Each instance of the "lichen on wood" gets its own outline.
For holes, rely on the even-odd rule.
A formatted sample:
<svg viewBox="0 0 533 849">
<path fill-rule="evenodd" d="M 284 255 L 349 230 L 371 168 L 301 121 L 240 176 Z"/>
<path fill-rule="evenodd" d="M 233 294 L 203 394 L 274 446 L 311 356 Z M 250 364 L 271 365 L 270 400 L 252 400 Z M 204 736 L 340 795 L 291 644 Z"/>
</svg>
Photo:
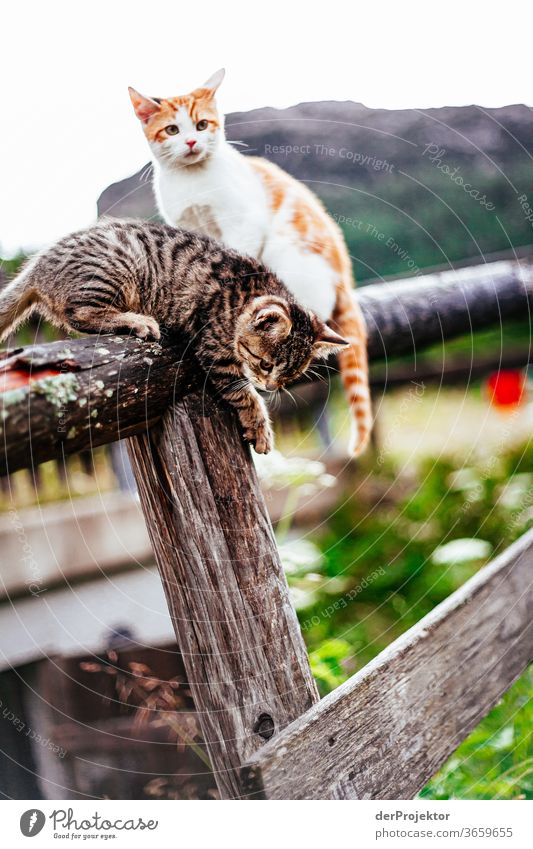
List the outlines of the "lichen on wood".
<svg viewBox="0 0 533 849">
<path fill-rule="evenodd" d="M 29 392 L 43 395 L 51 405 L 59 409 L 63 408 L 70 402 L 76 401 L 78 397 L 79 383 L 75 373 L 66 373 L 52 377 L 48 377 L 32 382 L 29 387 Z"/>
</svg>

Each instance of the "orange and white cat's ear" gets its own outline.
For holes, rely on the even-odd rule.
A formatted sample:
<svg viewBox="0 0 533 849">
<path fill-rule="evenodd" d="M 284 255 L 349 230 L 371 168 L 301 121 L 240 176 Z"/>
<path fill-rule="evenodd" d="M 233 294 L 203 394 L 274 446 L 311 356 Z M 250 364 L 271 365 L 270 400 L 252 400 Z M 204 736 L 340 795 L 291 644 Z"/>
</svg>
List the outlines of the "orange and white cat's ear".
<svg viewBox="0 0 533 849">
<path fill-rule="evenodd" d="M 282 306 L 275 303 L 270 303 L 257 311 L 253 317 L 253 324 L 255 328 L 262 331 L 271 332 L 274 334 L 285 337 L 289 334 L 292 327 L 292 323 L 286 311 Z"/>
<path fill-rule="evenodd" d="M 214 73 L 203 85 L 202 88 L 209 89 L 212 93 L 214 95 L 221 84 L 224 78 L 225 74 L 225 69 L 221 68 Z"/>
<path fill-rule="evenodd" d="M 317 356 L 326 358 L 331 354 L 336 352 L 351 344 L 327 325 L 322 322 L 314 344 L 314 348 Z"/>
<path fill-rule="evenodd" d="M 160 111 L 160 104 L 153 100 L 142 95 L 131 87 L 128 88 L 131 101 L 137 116 L 142 123 L 146 123 L 155 114 Z"/>
</svg>

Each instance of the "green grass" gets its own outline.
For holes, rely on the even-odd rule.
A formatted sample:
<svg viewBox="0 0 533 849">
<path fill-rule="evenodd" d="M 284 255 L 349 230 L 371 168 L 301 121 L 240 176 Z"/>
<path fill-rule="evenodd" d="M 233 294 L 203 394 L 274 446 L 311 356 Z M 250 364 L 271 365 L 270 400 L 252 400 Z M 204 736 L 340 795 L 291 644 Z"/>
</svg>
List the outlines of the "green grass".
<svg viewBox="0 0 533 849">
<path fill-rule="evenodd" d="M 532 704 L 533 682 L 533 669 L 529 668 L 506 694 L 501 701 L 468 737 L 420 794 L 424 799 L 533 799 L 533 709 Z"/>
<path fill-rule="evenodd" d="M 407 481 L 398 481 L 393 465 L 376 472 L 369 462 L 373 482 L 385 495 L 380 504 L 349 492 L 332 516 L 320 538 L 321 564 L 313 568 L 314 591 L 300 594 L 299 616 L 310 655 L 312 668 L 322 694 L 329 692 L 366 663 L 464 583 L 474 573 L 533 524 L 533 442 L 502 453 L 492 462 L 471 463 L 463 470 L 461 460 L 425 459 Z M 533 798 L 533 749 L 531 739 L 533 720 L 533 672 L 526 672 L 422 792 L 425 798 Z M 440 560 L 433 552 L 450 541 L 467 538 L 485 542 L 475 559 Z M 291 582 L 302 590 L 310 576 L 291 576 Z"/>
</svg>

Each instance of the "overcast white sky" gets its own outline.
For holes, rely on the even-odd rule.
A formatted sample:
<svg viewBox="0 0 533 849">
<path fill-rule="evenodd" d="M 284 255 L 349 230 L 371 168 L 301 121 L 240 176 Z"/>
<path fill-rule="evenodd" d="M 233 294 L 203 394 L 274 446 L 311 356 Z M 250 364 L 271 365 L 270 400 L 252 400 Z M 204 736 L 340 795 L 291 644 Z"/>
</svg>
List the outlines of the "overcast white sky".
<svg viewBox="0 0 533 849">
<path fill-rule="evenodd" d="M 219 100 L 227 112 L 269 105 L 283 107 L 302 101 L 329 99 L 358 101 L 373 107 L 398 108 L 469 104 L 492 106 L 521 102 L 533 105 L 533 75 L 531 71 L 531 2 L 509 0 L 497 6 L 475 0 L 439 3 L 408 0 L 389 2 L 311 2 L 235 0 L 145 0 L 93 0 L 89 3 L 15 0 L 3 6 L 1 58 L 0 254 L 8 255 L 19 247 L 34 248 L 94 219 L 96 197 L 105 186 L 133 172 L 148 159 L 148 150 L 127 95 L 128 84 L 148 94 L 172 95 L 187 92 L 222 65 L 228 70 Z"/>
</svg>

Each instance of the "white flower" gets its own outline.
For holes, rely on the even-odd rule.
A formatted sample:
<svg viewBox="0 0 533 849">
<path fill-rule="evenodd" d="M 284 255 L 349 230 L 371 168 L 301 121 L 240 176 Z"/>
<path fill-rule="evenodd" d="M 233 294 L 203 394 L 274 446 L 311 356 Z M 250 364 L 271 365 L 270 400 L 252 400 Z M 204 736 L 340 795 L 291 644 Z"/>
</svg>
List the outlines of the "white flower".
<svg viewBox="0 0 533 849">
<path fill-rule="evenodd" d="M 316 593 L 294 586 L 290 586 L 289 590 L 292 603 L 296 610 L 303 610 L 309 608 L 316 602 L 317 598 Z"/>
<path fill-rule="evenodd" d="M 515 509 L 521 507 L 523 502 L 527 499 L 531 504 L 531 499 L 533 487 L 533 475 L 529 473 L 521 473 L 513 476 L 503 488 L 500 493 L 498 500 L 501 505 L 509 509 Z"/>
<path fill-rule="evenodd" d="M 447 483 L 450 489 L 457 491 L 469 491 L 477 488 L 481 479 L 477 470 L 469 467 L 463 467 L 451 473 L 447 479 Z"/>
<path fill-rule="evenodd" d="M 311 571 L 316 571 L 320 566 L 323 559 L 322 552 L 313 543 L 308 540 L 302 539 L 295 539 L 284 543 L 279 546 L 279 552 L 282 563 L 286 573 L 292 575 L 297 573 L 302 574 Z"/>
<path fill-rule="evenodd" d="M 451 565 L 473 561 L 487 559 L 490 555 L 492 550 L 492 546 L 488 541 L 472 538 L 462 538 L 454 540 L 435 549 L 431 557 L 433 563 L 437 565 Z"/>
<path fill-rule="evenodd" d="M 323 487 L 332 487 L 335 483 L 335 478 L 327 473 L 325 466 L 322 462 L 299 457 L 286 457 L 277 450 L 273 450 L 268 455 L 260 455 L 252 454 L 259 478 L 267 489 L 283 489 L 287 487 L 295 487 L 310 486 L 314 488 Z"/>
</svg>

